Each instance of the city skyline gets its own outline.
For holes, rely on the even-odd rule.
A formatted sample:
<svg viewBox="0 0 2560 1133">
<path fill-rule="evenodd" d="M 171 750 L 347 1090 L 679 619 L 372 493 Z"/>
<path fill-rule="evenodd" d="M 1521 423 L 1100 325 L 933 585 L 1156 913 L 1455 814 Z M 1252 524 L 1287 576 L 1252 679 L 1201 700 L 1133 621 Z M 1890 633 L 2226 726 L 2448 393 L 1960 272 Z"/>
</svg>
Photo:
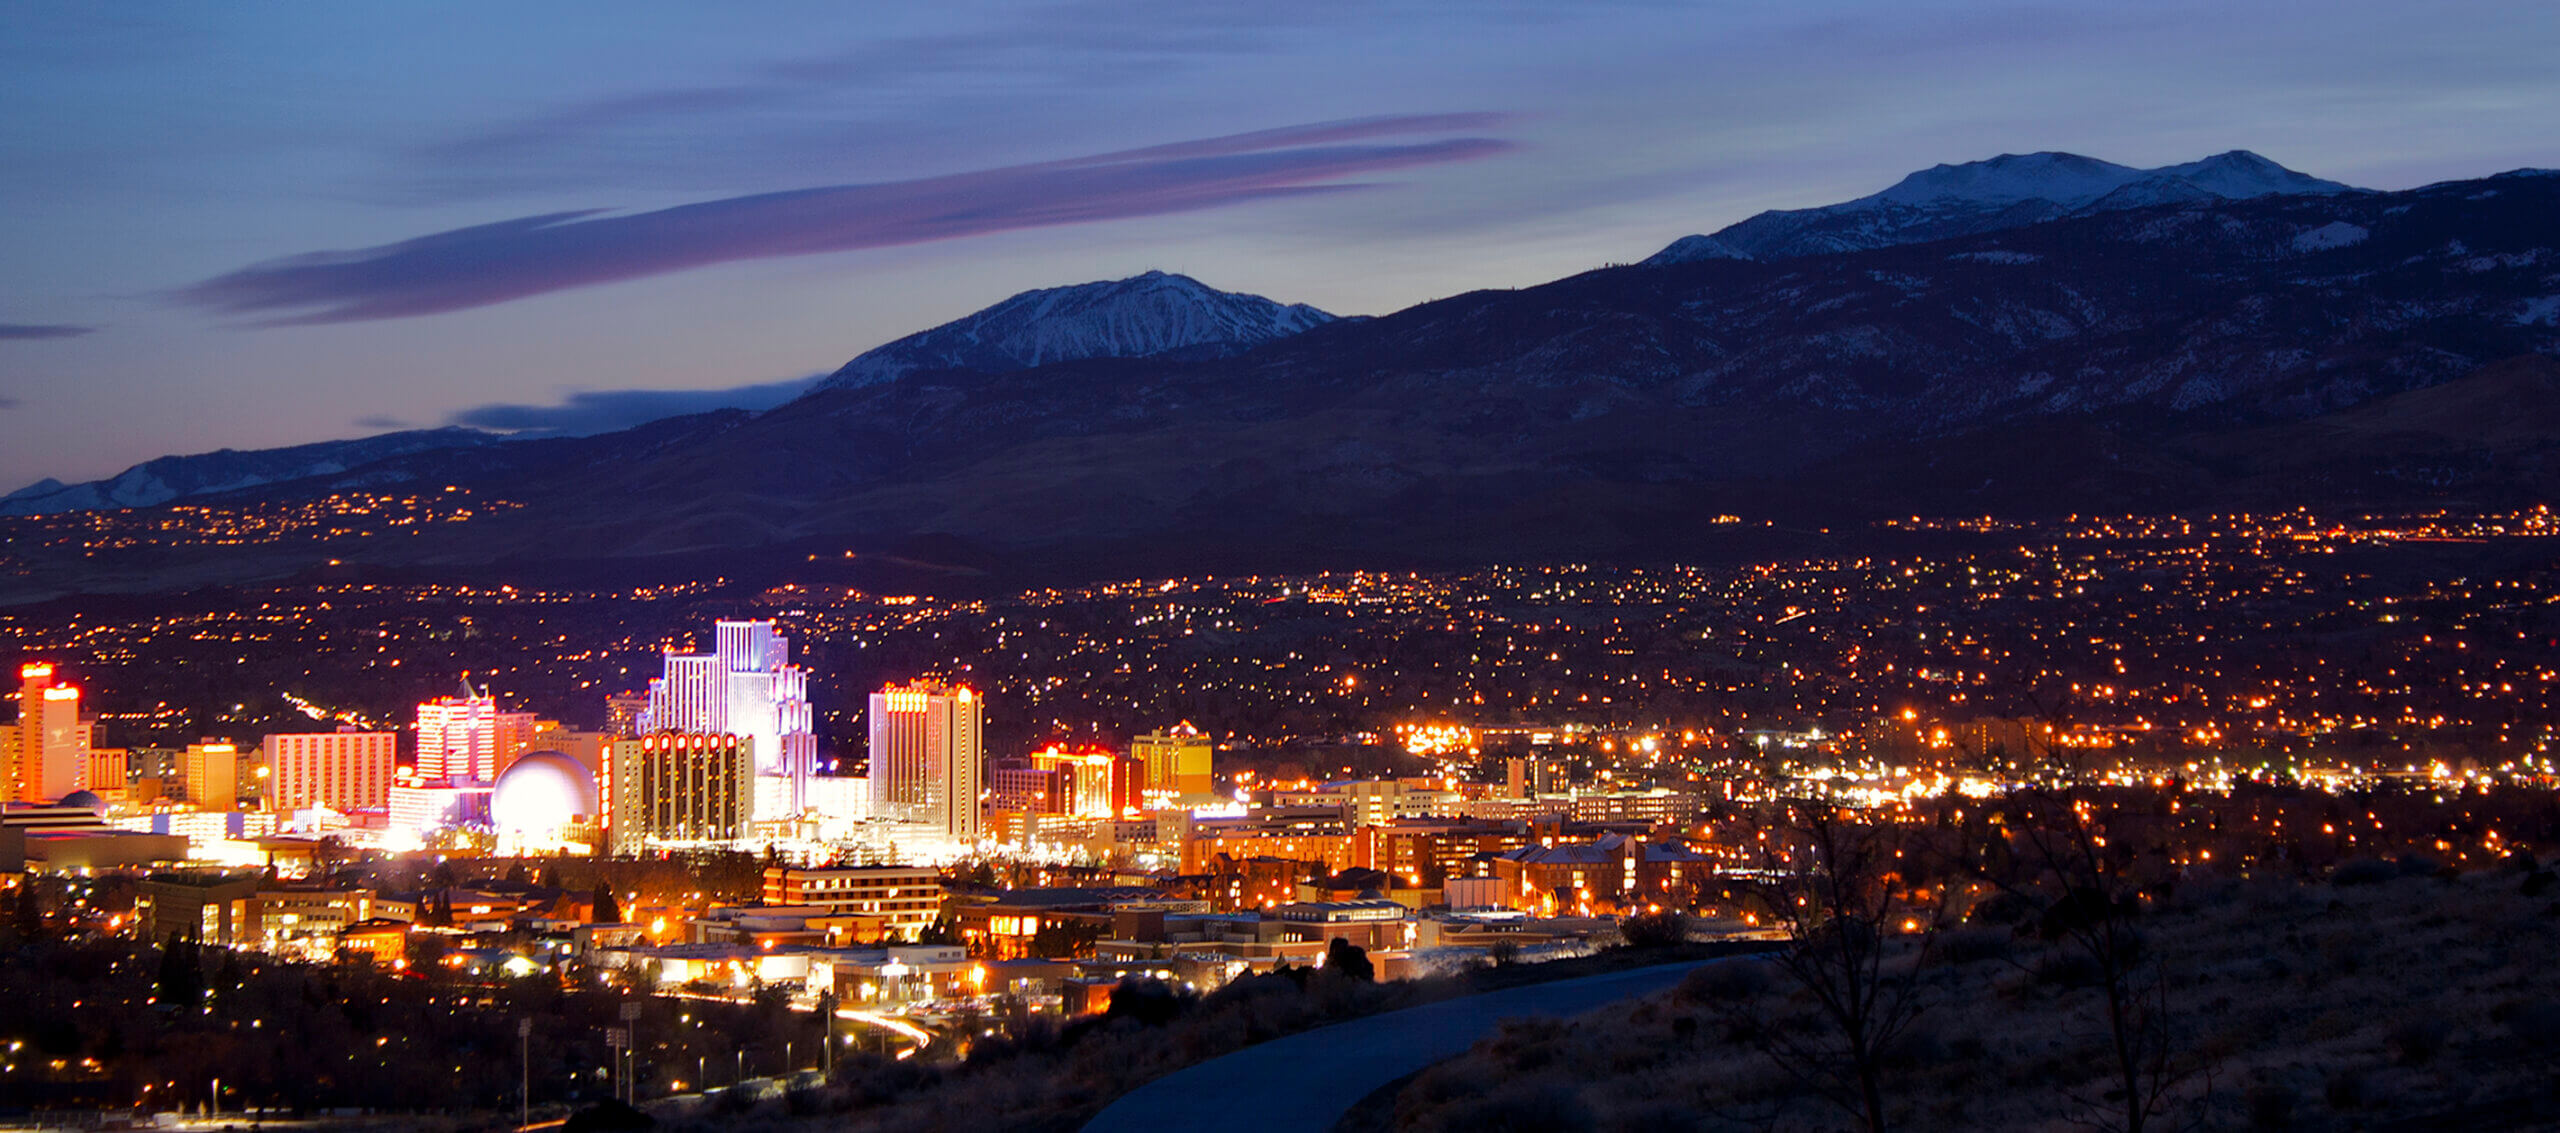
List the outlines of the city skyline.
<svg viewBox="0 0 2560 1133">
<path fill-rule="evenodd" d="M 1210 1122 L 1292 1131 L 2545 1128 L 2560 1122 L 2545 1055 L 2560 1038 L 2560 424 L 2560 7 L 2518 3 L 1329 0 L 1253 9 L 1144 0 L 960 0 L 940 5 L 200 6 L 0 6 L 0 664 L 0 1067 L 0 1118 L 52 1128 L 388 1133 L 568 1129 L 1152 1132 Z"/>
<path fill-rule="evenodd" d="M 2551 510 L 2338 518 L 2307 513 L 1893 522 L 1936 550 L 1699 568 L 1561 566 L 1121 581 L 978 600 L 787 588 L 759 593 L 774 619 L 736 618 L 738 596 L 288 583 L 176 621 L 58 609 L 1 620 L 45 729 L 135 745 L 91 752 L 89 792 L 0 806 L 11 955 L 116 957 L 115 963 L 0 968 L 50 1024 L 0 1023 L 0 1039 L 67 1055 L 0 1062 L 0 1096 L 52 1111 L 452 1106 L 559 1118 L 611 1094 L 660 1114 L 752 1105 L 760 1092 L 850 1098 L 877 1052 L 938 1069 L 864 1104 L 906 1114 L 1002 1078 L 1006 1126 L 1063 1114 L 1114 1129 L 1227 1096 L 1188 1077 L 1371 1027 L 1405 1053 L 1349 1085 L 1276 1076 L 1274 1104 L 1332 1115 L 1414 1068 L 1419 1030 L 1389 1013 L 1416 1000 L 1465 1004 L 1493 1029 L 1524 982 L 1661 1025 L 1701 1008 L 1673 986 L 1710 957 L 1804 955 L 1839 911 L 1791 912 L 1835 860 L 1883 893 L 1886 948 L 1943 953 L 1965 992 L 1932 1010 L 2009 1012 L 2042 1029 L 2098 998 L 2087 986 L 2002 995 L 1983 940 L 2053 963 L 2073 946 L 2010 928 L 2077 899 L 2035 839 L 2100 838 L 2094 877 L 2140 909 L 2147 957 L 2338 953 L 2276 941 L 2265 902 L 2308 908 L 2415 952 L 2477 946 L 2483 917 L 2546 920 L 2554 821 Z M 874 778 L 814 777 L 808 812 L 760 813 L 752 736 L 640 729 L 625 675 L 665 671 L 647 713 L 739 728 L 793 706 L 843 754 L 868 739 Z M 387 805 L 303 806 L 309 787 L 387 769 L 395 733 L 295 730 L 415 696 L 415 674 L 471 668 L 489 679 L 416 706 L 459 785 L 394 781 Z M 1983 1041 L 2030 1084 L 1997 1095 L 1896 1071 L 1888 1095 L 2046 1115 L 2104 1068 Z M 2428 1066 L 2427 1088 L 2541 1089 L 2463 1051 L 2512 1027 L 2484 1008 Z M 330 1041 L 285 1064 L 269 1045 L 366 1010 L 419 1020 L 368 1041 Z M 2279 1073 L 2310 1051 L 2249 1018 L 2224 1057 Z M 1037 1043 L 1054 1030 L 1129 1036 L 1110 1073 Z M 2459 995 L 2506 995 L 2545 971 L 2500 961 L 2465 976 Z M 187 1060 L 209 1034 L 261 1053 L 214 1076 Z M 1639 1074 L 1567 1086 L 1593 1106 L 1647 1096 Z M 1755 1046 L 1702 1029 L 1676 1058 L 1753 1058 Z M 1164 1025 L 1120 1026 L 1115 998 L 1174 1002 Z M 1887 875 L 1840 856 L 1838 837 L 1895 848 Z M 1235 1005 L 1291 1012 L 1253 1044 Z M 628 723 L 609 736 L 533 719 L 536 712 Z M 93 713 L 44 714 L 68 674 Z M 2180 1088 L 2158 1104 L 2203 1112 L 2235 1104 Z M 2355 1113 L 2422 1110 L 2426 1095 L 2351 1102 Z M 2401 1042 L 2384 1020 L 2342 1026 L 2361 1043 Z M 525 725 L 501 744 L 495 688 Z M 1824 1103 L 1798 1093 L 1777 1102 L 1812 1122 Z M 517 1078 L 484 1053 L 515 1038 Z M 2364 980 L 2351 957 L 2323 976 Z M 2291 970 L 2258 982 L 2302 993 Z"/>
</svg>

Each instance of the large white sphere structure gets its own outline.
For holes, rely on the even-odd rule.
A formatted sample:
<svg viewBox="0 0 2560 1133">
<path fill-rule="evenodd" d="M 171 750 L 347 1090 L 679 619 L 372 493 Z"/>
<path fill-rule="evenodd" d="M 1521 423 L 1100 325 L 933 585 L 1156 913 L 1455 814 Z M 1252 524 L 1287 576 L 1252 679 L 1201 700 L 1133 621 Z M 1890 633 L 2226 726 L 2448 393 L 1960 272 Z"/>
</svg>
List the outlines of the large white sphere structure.
<svg viewBox="0 0 2560 1133">
<path fill-rule="evenodd" d="M 572 756 L 556 751 L 536 751 L 515 760 L 496 778 L 490 802 L 492 823 L 497 833 L 531 841 L 557 840 L 569 825 L 597 814 L 597 791 L 593 773 Z"/>
</svg>

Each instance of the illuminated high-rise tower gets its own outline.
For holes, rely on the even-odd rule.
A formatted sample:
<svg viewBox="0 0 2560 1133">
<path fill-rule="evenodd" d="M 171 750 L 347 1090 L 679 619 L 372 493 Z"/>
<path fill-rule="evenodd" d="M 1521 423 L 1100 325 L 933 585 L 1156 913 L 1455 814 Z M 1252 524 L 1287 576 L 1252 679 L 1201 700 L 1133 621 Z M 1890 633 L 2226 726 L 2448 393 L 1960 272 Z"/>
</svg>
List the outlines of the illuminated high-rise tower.
<svg viewBox="0 0 2560 1133">
<path fill-rule="evenodd" d="M 1119 818 L 1141 807 L 1143 796 L 1143 769 L 1133 759 L 1098 745 L 1052 744 L 1043 750 L 1031 753 L 1028 760 L 1034 769 L 1062 775 L 1060 812 L 1080 817 Z"/>
<path fill-rule="evenodd" d="M 1143 764 L 1145 791 L 1152 805 L 1192 804 L 1212 799 L 1213 743 L 1187 722 L 1177 727 L 1135 737 L 1130 744 L 1130 756 Z"/>
<path fill-rule="evenodd" d="M 983 768 L 980 701 L 971 689 L 920 682 L 906 686 L 890 685 L 869 695 L 869 775 L 873 815 L 899 817 L 931 828 L 935 834 L 957 842 L 976 842 L 981 833 L 979 808 Z"/>
<path fill-rule="evenodd" d="M 648 704 L 634 728 L 642 736 L 668 732 L 699 735 L 736 735 L 748 741 L 755 778 L 755 820 L 771 820 L 799 814 L 808 806 L 808 781 L 815 768 L 817 748 L 807 696 L 808 670 L 788 663 L 789 643 L 770 620 L 716 621 L 712 653 L 664 655 L 664 675 L 649 682 Z"/>
<path fill-rule="evenodd" d="M 387 807 L 396 763 L 397 735 L 391 732 L 367 732 L 348 726 L 331 733 L 268 734 L 261 747 L 272 776 L 264 794 L 268 809 L 281 813 L 322 804 L 340 810 Z"/>
<path fill-rule="evenodd" d="M 499 712 L 494 697 L 473 688 L 465 678 L 458 694 L 418 705 L 416 774 L 428 785 L 489 785 L 506 763 L 522 753 L 532 741 L 535 730 L 534 714 Z"/>
<path fill-rule="evenodd" d="M 80 720 L 80 689 L 55 680 L 53 666 L 45 663 L 22 664 L 16 767 L 13 775 L 16 799 L 23 802 L 50 802 L 88 787 L 90 733 Z"/>
<path fill-rule="evenodd" d="M 235 809 L 239 804 L 238 771 L 241 755 L 235 744 L 208 739 L 188 746 L 182 758 L 182 770 L 188 801 L 200 810 L 227 812 Z"/>
</svg>

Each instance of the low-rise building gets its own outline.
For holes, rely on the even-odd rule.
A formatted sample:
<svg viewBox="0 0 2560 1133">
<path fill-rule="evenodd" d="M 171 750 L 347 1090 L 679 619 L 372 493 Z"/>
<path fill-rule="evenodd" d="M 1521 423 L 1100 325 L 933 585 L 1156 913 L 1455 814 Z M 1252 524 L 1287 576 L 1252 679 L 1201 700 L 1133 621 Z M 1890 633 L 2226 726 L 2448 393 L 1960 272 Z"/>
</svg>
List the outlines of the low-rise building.
<svg viewBox="0 0 2560 1133">
<path fill-rule="evenodd" d="M 342 935 L 350 926 L 373 919 L 373 891 L 365 888 L 326 886 L 293 886 L 289 887 L 261 887 L 256 893 L 250 909 L 251 924 L 240 943 L 276 953 L 304 952 L 323 958 L 338 949 Z"/>
<path fill-rule="evenodd" d="M 1281 963 L 1304 965 L 1322 962 L 1337 938 L 1368 951 L 1382 965 L 1414 948 L 1418 923 L 1407 906 L 1381 899 L 1297 903 L 1273 909 L 1215 913 L 1178 913 L 1157 909 L 1128 909 L 1115 916 L 1111 935 L 1096 943 L 1096 960 L 1133 969 L 1178 971 L 1184 981 L 1211 987 L 1245 971 L 1267 971 Z"/>
<path fill-rule="evenodd" d="M 1712 876 L 1714 861 L 1678 843 L 1645 841 L 1619 834 L 1608 834 L 1593 841 L 1529 846 L 1493 857 L 1494 875 L 1506 883 L 1507 907 L 1533 912 L 1589 914 L 1614 908 L 1651 903 L 1687 904 L 1689 891 Z"/>
<path fill-rule="evenodd" d="M 178 938 L 209 946 L 231 946 L 241 942 L 253 929 L 252 907 L 261 882 L 257 873 L 208 871 L 155 873 L 144 879 L 136 896 L 135 911 L 138 932 L 144 939 L 162 943 Z"/>
<path fill-rule="evenodd" d="M 1324 873 L 1337 872 L 1353 864 L 1353 829 L 1347 822 L 1340 806 L 1262 808 L 1240 818 L 1203 819 L 1192 822 L 1182 845 L 1181 873 L 1207 873 L 1220 855 L 1233 859 L 1268 858 L 1322 863 Z"/>
<path fill-rule="evenodd" d="M 875 919 L 881 928 L 868 939 L 880 940 L 883 934 L 912 939 L 942 915 L 945 893 L 939 870 L 929 866 L 877 865 L 816 867 L 768 866 L 764 873 L 762 899 L 767 906 L 817 906 L 833 916 L 857 916 Z"/>
<path fill-rule="evenodd" d="M 1429 785 L 1425 781 L 1394 779 L 1379 780 L 1358 779 L 1327 782 L 1312 791 L 1272 792 L 1266 801 L 1272 808 L 1309 808 L 1338 807 L 1350 829 L 1384 825 L 1402 818 L 1453 814 L 1460 797 L 1457 791 Z"/>
<path fill-rule="evenodd" d="M 1093 942 L 1109 934 L 1116 914 L 1130 910 L 1207 911 L 1207 901 L 1169 897 L 1154 888 L 1128 886 L 1015 889 L 976 895 L 955 907 L 955 924 L 963 944 L 980 957 L 1003 960 L 1046 955 L 1053 958 L 1084 954 Z"/>
<path fill-rule="evenodd" d="M 755 905 L 716 909 L 686 922 L 686 937 L 693 943 L 735 943 L 767 951 L 778 949 L 840 948 L 882 943 L 888 922 L 883 914 L 846 912 L 833 905 Z"/>
<path fill-rule="evenodd" d="M 830 956 L 824 975 L 838 1002 L 849 1005 L 890 1004 L 945 999 L 981 994 L 993 987 L 987 966 L 971 958 L 963 947 L 952 945 L 896 945 L 881 949 L 840 952 Z M 813 989 L 822 973 L 813 969 L 811 976 Z"/>
<path fill-rule="evenodd" d="M 1354 865 L 1387 873 L 1416 888 L 1441 888 L 1451 878 L 1490 876 L 1489 856 L 1513 851 L 1530 844 L 1530 831 L 1524 822 L 1434 818 L 1405 818 L 1360 829 L 1355 840 Z"/>
</svg>

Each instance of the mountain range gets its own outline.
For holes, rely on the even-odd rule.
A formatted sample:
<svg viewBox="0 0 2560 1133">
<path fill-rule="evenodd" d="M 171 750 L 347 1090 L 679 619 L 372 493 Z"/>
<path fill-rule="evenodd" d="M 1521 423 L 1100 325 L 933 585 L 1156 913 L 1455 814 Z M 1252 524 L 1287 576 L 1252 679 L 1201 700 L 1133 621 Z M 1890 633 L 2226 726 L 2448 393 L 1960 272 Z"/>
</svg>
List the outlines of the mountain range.
<svg viewBox="0 0 2560 1133">
<path fill-rule="evenodd" d="M 228 449 L 203 454 L 166 456 L 138 464 L 106 480 L 69 484 L 49 478 L 0 497 L 0 516 L 147 507 L 173 501 L 323 477 L 420 452 L 483 446 L 505 440 L 502 436 L 468 428 L 453 427 L 388 433 L 365 438 L 242 452 Z"/>
<path fill-rule="evenodd" d="M 937 371 L 1000 373 L 1069 361 L 1156 356 L 1219 357 L 1334 321 L 1336 317 L 1309 305 L 1283 305 L 1259 296 L 1218 291 L 1184 275 L 1151 271 L 1126 279 L 1025 291 L 976 313 L 864 352 L 812 385 L 812 390 L 849 389 Z M 441 474 L 402 458 L 437 450 L 472 448 L 530 440 L 474 428 L 449 427 L 246 452 L 230 450 L 155 458 L 103 480 L 68 485 L 49 478 L 0 497 L 0 517 L 145 507 L 189 498 L 226 495 L 261 486 L 325 478 L 363 467 L 364 476 L 330 481 L 338 487 L 378 487 Z M 512 466 L 525 454 L 512 450 L 492 464 Z M 553 446 L 551 451 L 571 451 L 581 446 Z"/>
<path fill-rule="evenodd" d="M 2202 507 L 2524 502 L 2560 493 L 2560 173 L 2526 171 L 2393 193 L 2352 190 L 2237 153 L 2149 171 L 2053 153 L 1926 169 L 1878 195 L 1827 209 L 1763 214 L 1714 234 L 1739 254 L 1651 260 L 1517 290 L 1475 292 L 1368 319 L 1340 319 L 1163 275 L 1037 292 L 865 354 L 800 399 L 767 412 L 669 420 L 626 435 L 429 449 L 231 497 L 264 499 L 412 479 L 464 484 L 523 506 L 381 546 L 331 546 L 331 558 L 457 572 L 580 557 L 603 562 L 800 563 L 861 555 L 1018 578 L 1373 563 L 1443 564 L 1581 556 L 1662 559 L 1731 553 L 1750 532 L 1854 526 L 1887 515 Z M 160 585 L 148 565 L 26 567 L 16 593 Z M 295 560 L 271 552 L 225 577 L 271 575 Z"/>
<path fill-rule="evenodd" d="M 2320 195 L 2361 191 L 2293 171 L 2249 151 L 2235 150 L 2194 162 L 2143 170 L 2067 153 L 2004 154 L 1991 159 L 1918 171 L 1876 194 L 1828 207 L 1763 212 L 1712 234 L 1684 237 L 1643 262 L 1652 267 L 1718 258 L 1767 260 L 1872 249 L 2021 227 L 2075 214 L 2278 195 Z"/>
</svg>

